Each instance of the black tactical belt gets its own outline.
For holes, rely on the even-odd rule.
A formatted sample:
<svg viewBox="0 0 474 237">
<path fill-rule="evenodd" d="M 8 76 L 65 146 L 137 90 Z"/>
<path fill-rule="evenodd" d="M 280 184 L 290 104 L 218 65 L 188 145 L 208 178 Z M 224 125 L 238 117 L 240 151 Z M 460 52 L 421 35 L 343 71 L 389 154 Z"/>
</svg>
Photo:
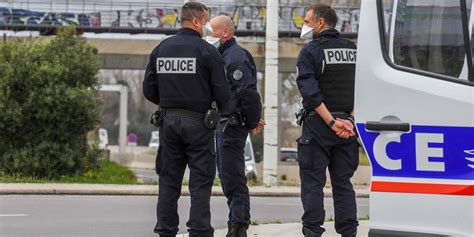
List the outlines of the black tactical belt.
<svg viewBox="0 0 474 237">
<path fill-rule="evenodd" d="M 181 109 L 165 109 L 165 117 L 184 117 L 193 119 L 201 121 L 205 120 L 204 119 L 205 114 L 187 110 Z"/>
<path fill-rule="evenodd" d="M 332 115 L 337 116 L 347 116 L 351 114 L 347 112 L 338 111 L 334 111 L 336 112 L 330 112 Z M 308 114 L 308 116 L 319 116 L 316 111 L 310 111 Z"/>
</svg>

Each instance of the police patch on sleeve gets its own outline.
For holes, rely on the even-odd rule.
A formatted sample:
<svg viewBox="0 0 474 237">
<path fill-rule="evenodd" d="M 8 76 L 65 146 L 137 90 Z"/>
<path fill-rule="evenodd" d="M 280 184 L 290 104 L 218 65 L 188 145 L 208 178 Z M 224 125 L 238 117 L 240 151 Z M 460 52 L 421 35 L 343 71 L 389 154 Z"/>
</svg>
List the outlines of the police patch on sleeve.
<svg viewBox="0 0 474 237">
<path fill-rule="evenodd" d="M 233 73 L 233 76 L 234 80 L 238 80 L 237 81 L 241 80 L 243 76 L 243 72 L 242 71 L 237 69 L 237 71 L 236 69 Z"/>
</svg>

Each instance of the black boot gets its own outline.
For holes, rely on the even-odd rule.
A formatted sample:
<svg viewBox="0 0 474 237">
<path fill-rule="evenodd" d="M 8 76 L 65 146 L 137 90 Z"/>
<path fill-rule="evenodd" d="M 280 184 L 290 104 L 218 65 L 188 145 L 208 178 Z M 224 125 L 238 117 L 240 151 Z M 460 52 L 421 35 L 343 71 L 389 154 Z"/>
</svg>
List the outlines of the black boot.
<svg viewBox="0 0 474 237">
<path fill-rule="evenodd" d="M 345 234 L 345 233 L 340 236 L 344 237 L 356 237 L 357 235 L 357 231 L 354 232 L 349 234 Z"/>
<path fill-rule="evenodd" d="M 227 237 L 247 237 L 247 229 L 248 227 L 243 225 L 235 224 L 228 224 L 228 232 L 226 236 Z"/>
<path fill-rule="evenodd" d="M 318 234 L 307 228 L 303 227 L 303 233 L 304 237 L 320 237 L 323 235 L 319 234 Z"/>
</svg>

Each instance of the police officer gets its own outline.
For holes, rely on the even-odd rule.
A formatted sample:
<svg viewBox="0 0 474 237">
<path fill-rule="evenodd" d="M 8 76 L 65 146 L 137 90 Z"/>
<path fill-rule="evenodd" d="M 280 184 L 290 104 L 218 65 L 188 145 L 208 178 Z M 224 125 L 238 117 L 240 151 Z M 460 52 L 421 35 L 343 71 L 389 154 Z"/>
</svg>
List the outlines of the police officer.
<svg viewBox="0 0 474 237">
<path fill-rule="evenodd" d="M 217 160 L 217 166 L 224 194 L 227 198 L 230 211 L 228 221 L 228 230 L 227 237 L 245 237 L 250 221 L 250 214 L 249 191 L 246 185 L 244 149 L 246 141 L 249 131 L 255 134 L 260 132 L 264 125 L 264 121 L 261 118 L 261 107 L 260 98 L 257 88 L 256 67 L 253 58 L 249 52 L 238 45 L 234 37 L 235 28 L 231 19 L 227 16 L 217 16 L 210 21 L 213 30 L 213 34 L 205 39 L 217 48 L 222 53 L 225 64 L 226 74 L 231 90 L 231 98 L 228 105 L 228 110 L 223 113 L 216 134 L 218 159 Z"/>
<path fill-rule="evenodd" d="M 330 6 L 323 4 L 316 4 L 307 8 L 301 35 L 302 38 L 312 39 L 300 52 L 297 63 L 297 84 L 303 99 L 304 114 L 308 116 L 304 120 L 302 135 L 298 140 L 298 152 L 301 183 L 301 195 L 304 210 L 303 221 L 303 234 L 308 237 L 321 236 L 325 230 L 321 227 L 325 219 L 325 213 L 323 204 L 324 198 L 323 189 L 326 183 L 326 169 L 329 169 L 335 209 L 335 230 L 344 237 L 349 236 L 356 236 L 358 223 L 357 219 L 355 193 L 350 180 L 358 165 L 358 146 L 355 135 L 353 122 L 354 87 L 356 52 L 356 45 L 352 42 L 341 37 L 338 31 L 334 28 L 338 19 L 335 11 Z"/>
<path fill-rule="evenodd" d="M 208 8 L 199 2 L 188 2 L 182 7 L 181 16 L 182 27 L 176 35 L 162 41 L 151 53 L 143 85 L 143 91 L 146 98 L 162 108 L 163 119 L 159 132 L 160 145 L 156 160 L 156 171 L 159 176 L 159 195 L 157 207 L 157 223 L 153 231 L 163 237 L 176 236 L 178 230 L 179 218 L 177 210 L 177 202 L 181 192 L 181 185 L 187 164 L 190 170 L 189 186 L 191 197 L 190 217 L 188 223 L 190 236 L 213 236 L 213 229 L 210 223 L 210 202 L 211 190 L 216 171 L 215 158 L 214 131 L 206 113 L 210 113 L 213 101 L 216 101 L 218 109 L 224 109 L 228 102 L 230 94 L 228 83 L 225 76 L 223 59 L 216 48 L 210 45 L 201 38 L 213 31 L 208 22 Z M 218 124 L 218 117 L 214 124 Z"/>
</svg>

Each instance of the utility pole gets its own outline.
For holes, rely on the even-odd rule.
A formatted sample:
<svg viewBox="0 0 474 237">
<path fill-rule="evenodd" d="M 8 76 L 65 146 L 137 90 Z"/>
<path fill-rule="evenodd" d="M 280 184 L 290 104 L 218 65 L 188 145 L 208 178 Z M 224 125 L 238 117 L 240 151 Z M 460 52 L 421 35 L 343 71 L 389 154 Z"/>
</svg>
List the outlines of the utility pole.
<svg viewBox="0 0 474 237">
<path fill-rule="evenodd" d="M 266 127 L 264 130 L 264 175 L 263 180 L 266 187 L 277 186 L 277 169 L 279 153 L 279 103 L 279 97 L 278 58 L 278 0 L 267 0 L 266 11 L 266 32 L 265 55 L 265 91 L 264 112 L 266 123 Z"/>
<path fill-rule="evenodd" d="M 128 88 L 127 86 L 119 85 L 101 85 L 100 89 L 98 90 L 102 91 L 115 92 L 119 92 L 120 94 L 120 103 L 119 108 L 120 106 L 119 117 L 119 155 L 120 159 L 124 158 L 127 139 L 128 112 Z"/>
</svg>

